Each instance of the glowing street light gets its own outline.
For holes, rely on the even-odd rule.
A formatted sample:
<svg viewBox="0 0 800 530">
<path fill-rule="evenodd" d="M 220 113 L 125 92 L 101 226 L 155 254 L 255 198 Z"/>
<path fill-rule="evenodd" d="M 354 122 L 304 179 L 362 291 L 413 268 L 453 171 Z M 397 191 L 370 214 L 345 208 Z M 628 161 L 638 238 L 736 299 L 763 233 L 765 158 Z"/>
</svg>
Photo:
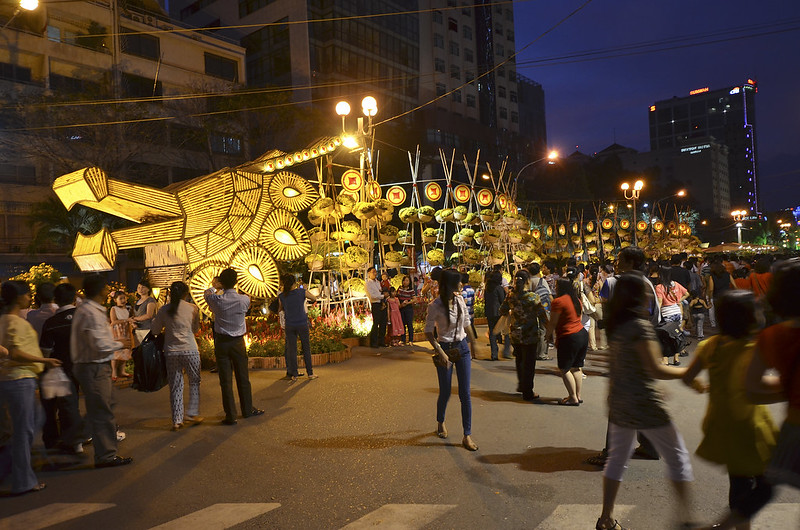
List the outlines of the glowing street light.
<svg viewBox="0 0 800 530">
<path fill-rule="evenodd" d="M 637 245 L 636 226 L 637 223 L 636 218 L 636 200 L 639 199 L 641 191 L 644 187 L 644 182 L 641 180 L 636 180 L 632 188 L 628 182 L 623 182 L 621 185 L 621 189 L 626 200 L 633 200 L 633 205 L 632 209 L 633 213 L 633 239 L 634 245 Z"/>
<path fill-rule="evenodd" d="M 741 230 L 743 225 L 741 221 L 745 218 L 748 213 L 749 212 L 743 209 L 741 210 L 735 210 L 730 213 L 736 223 L 737 233 L 737 240 L 740 245 L 742 242 Z"/>
<path fill-rule="evenodd" d="M 10 23 L 14 20 L 19 13 L 24 10 L 27 11 L 32 11 L 38 8 L 39 4 L 39 0 L 20 0 L 12 16 L 11 17 L 2 28 L 2 30 L 6 29 Z"/>
<path fill-rule="evenodd" d="M 650 230 L 652 235 L 652 223 L 654 218 L 656 206 L 659 202 L 675 197 L 680 197 L 682 198 L 687 196 L 686 190 L 682 189 L 675 193 L 661 198 L 653 202 L 650 212 Z"/>
</svg>

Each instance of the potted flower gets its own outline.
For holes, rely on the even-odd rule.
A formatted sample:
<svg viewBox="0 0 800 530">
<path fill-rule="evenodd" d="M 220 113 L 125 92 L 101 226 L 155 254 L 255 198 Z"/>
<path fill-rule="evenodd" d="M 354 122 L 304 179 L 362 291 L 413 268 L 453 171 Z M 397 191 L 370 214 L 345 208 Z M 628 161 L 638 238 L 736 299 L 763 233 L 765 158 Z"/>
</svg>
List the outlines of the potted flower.
<svg viewBox="0 0 800 530">
<path fill-rule="evenodd" d="M 439 266 L 443 264 L 445 259 L 444 252 L 439 249 L 432 249 L 427 252 L 427 258 L 430 265 L 435 266 Z"/>
<path fill-rule="evenodd" d="M 474 237 L 475 231 L 469 228 L 462 228 L 459 233 L 459 236 L 462 241 L 469 243 L 471 243 Z"/>
<path fill-rule="evenodd" d="M 419 220 L 417 208 L 413 207 L 407 207 L 400 209 L 398 215 L 400 220 L 405 223 L 415 222 Z"/>
<path fill-rule="evenodd" d="M 435 212 L 435 217 L 437 222 L 441 223 L 451 221 L 453 220 L 453 210 L 449 208 L 441 209 Z"/>
<path fill-rule="evenodd" d="M 359 233 L 354 234 L 354 242 L 358 244 L 363 244 L 369 241 L 369 234 L 367 229 L 361 229 L 357 232 Z"/>
<path fill-rule="evenodd" d="M 523 250 L 516 250 L 513 255 L 514 262 L 519 264 L 528 262 L 530 258 L 529 253 Z"/>
<path fill-rule="evenodd" d="M 358 222 L 350 220 L 347 220 L 342 222 L 341 226 L 342 230 L 353 233 L 358 233 L 361 229 L 361 224 Z"/>
<path fill-rule="evenodd" d="M 350 290 L 351 294 L 358 295 L 362 295 L 366 292 L 364 279 L 359 278 L 351 278 L 342 284 L 342 290 L 346 291 Z"/>
<path fill-rule="evenodd" d="M 458 221 L 465 219 L 468 213 L 468 211 L 466 207 L 462 205 L 458 206 L 453 209 L 453 216 L 456 220 L 460 220 Z"/>
<path fill-rule="evenodd" d="M 459 233 L 456 233 L 452 235 L 451 240 L 454 246 L 463 246 L 467 245 L 467 243 L 461 239 Z"/>
<path fill-rule="evenodd" d="M 388 214 L 390 217 L 394 211 L 394 207 L 391 202 L 386 199 L 378 199 L 373 202 L 375 208 L 376 214 L 384 217 Z"/>
<path fill-rule="evenodd" d="M 489 265 L 496 265 L 504 263 L 506 258 L 505 252 L 499 249 L 493 249 L 489 254 L 488 259 Z"/>
<path fill-rule="evenodd" d="M 515 225 L 518 229 L 522 230 L 526 230 L 526 231 L 530 229 L 530 224 L 529 220 L 522 215 L 521 214 L 517 214 L 517 219 L 516 217 Z"/>
<path fill-rule="evenodd" d="M 325 267 L 329 270 L 336 270 L 341 268 L 341 261 L 340 256 L 336 255 L 328 254 L 325 258 Z"/>
<path fill-rule="evenodd" d="M 369 219 L 373 217 L 376 213 L 375 209 L 375 205 L 371 202 L 359 201 L 354 205 L 352 213 L 359 219 Z"/>
<path fill-rule="evenodd" d="M 323 221 L 322 215 L 314 209 L 310 209 L 308 212 L 308 219 L 311 224 L 317 226 L 321 225 Z"/>
<path fill-rule="evenodd" d="M 310 254 L 305 257 L 305 262 L 310 270 L 321 270 L 324 264 L 324 259 L 322 255 L 316 254 Z"/>
<path fill-rule="evenodd" d="M 482 258 L 481 252 L 476 249 L 469 248 L 464 250 L 463 255 L 464 261 L 468 264 L 473 265 L 479 263 Z"/>
<path fill-rule="evenodd" d="M 507 211 L 502 214 L 502 219 L 504 224 L 509 225 L 514 225 L 517 219 L 517 213 L 512 211 Z"/>
<path fill-rule="evenodd" d="M 355 234 L 351 232 L 345 231 L 334 231 L 331 235 L 334 240 L 339 241 L 351 241 L 355 238 Z"/>
<path fill-rule="evenodd" d="M 495 212 L 493 220 L 493 222 L 496 222 L 500 221 L 503 216 L 503 213 L 501 212 Z"/>
<path fill-rule="evenodd" d="M 389 251 L 384 256 L 385 265 L 390 268 L 397 268 L 401 266 L 402 260 L 404 256 L 402 252 L 396 251 Z"/>
<path fill-rule="evenodd" d="M 363 248 L 356 246 L 349 246 L 345 252 L 345 260 L 348 266 L 355 268 L 361 267 L 367 263 L 369 259 L 369 253 Z"/>
<path fill-rule="evenodd" d="M 513 230 L 508 231 L 508 238 L 509 242 L 513 244 L 520 243 L 522 240 L 522 235 L 519 230 L 515 229 L 511 229 Z"/>
<path fill-rule="evenodd" d="M 326 197 L 322 197 L 316 201 L 316 202 L 312 207 L 312 209 L 320 213 L 321 216 L 325 217 L 331 214 L 335 208 L 335 204 L 332 198 Z"/>
<path fill-rule="evenodd" d="M 480 231 L 482 232 L 475 232 L 474 237 L 474 241 L 480 245 L 483 245 L 484 241 L 484 232 Z"/>
<path fill-rule="evenodd" d="M 420 222 L 426 223 L 432 220 L 435 214 L 435 209 L 431 206 L 423 206 L 418 209 L 417 214 Z"/>
<path fill-rule="evenodd" d="M 483 239 L 484 242 L 490 244 L 494 243 L 498 241 L 501 235 L 500 231 L 497 229 L 489 229 L 484 232 Z"/>
<path fill-rule="evenodd" d="M 467 225 L 472 225 L 479 224 L 481 221 L 480 216 L 474 213 L 468 213 L 465 218 L 464 217 L 463 223 Z"/>
<path fill-rule="evenodd" d="M 487 222 L 492 222 L 494 219 L 494 211 L 491 209 L 483 209 L 480 213 L 480 217 L 482 221 Z"/>
<path fill-rule="evenodd" d="M 316 227 L 309 230 L 308 235 L 309 233 L 309 238 L 311 242 L 317 244 L 326 241 L 327 237 L 327 233 L 320 228 L 320 227 Z"/>
<path fill-rule="evenodd" d="M 476 288 L 482 284 L 483 280 L 483 273 L 480 271 L 469 271 L 469 281 L 470 285 Z"/>
<path fill-rule="evenodd" d="M 314 281 L 314 282 L 310 284 L 308 292 L 316 297 L 319 297 L 321 293 L 322 289 L 321 288 L 321 283 L 318 281 Z"/>
<path fill-rule="evenodd" d="M 411 244 L 413 243 L 411 234 L 406 230 L 400 230 L 397 234 L 397 241 L 401 243 L 402 244 Z"/>
<path fill-rule="evenodd" d="M 352 195 L 343 192 L 338 195 L 336 199 L 337 204 L 341 213 L 345 215 L 351 213 L 354 206 L 356 202 Z"/>
<path fill-rule="evenodd" d="M 429 244 L 434 243 L 437 239 L 439 235 L 439 229 L 433 228 L 427 228 L 423 231 L 422 236 L 423 242 Z"/>
<path fill-rule="evenodd" d="M 379 237 L 381 242 L 385 243 L 392 244 L 397 241 L 399 229 L 397 227 L 390 225 L 385 225 L 379 229 Z"/>
</svg>

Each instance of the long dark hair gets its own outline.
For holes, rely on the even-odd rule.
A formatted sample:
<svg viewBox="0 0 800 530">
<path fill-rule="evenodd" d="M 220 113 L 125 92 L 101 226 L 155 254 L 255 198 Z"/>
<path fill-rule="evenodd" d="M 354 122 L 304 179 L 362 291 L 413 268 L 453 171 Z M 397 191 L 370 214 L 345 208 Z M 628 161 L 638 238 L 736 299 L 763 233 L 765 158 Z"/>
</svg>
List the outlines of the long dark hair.
<svg viewBox="0 0 800 530">
<path fill-rule="evenodd" d="M 659 267 L 659 283 L 663 286 L 665 293 L 671 293 L 672 276 L 672 272 L 670 267 Z"/>
<path fill-rule="evenodd" d="M 800 316 L 800 306 L 797 302 L 797 293 L 800 292 L 800 259 L 796 258 L 795 257 L 778 264 L 774 273 L 772 282 L 766 297 L 774 312 L 782 318 L 789 319 Z"/>
<path fill-rule="evenodd" d="M 185 298 L 189 291 L 188 285 L 181 281 L 174 281 L 170 287 L 170 301 L 168 305 L 167 313 L 172 317 L 176 315 L 181 301 Z"/>
<path fill-rule="evenodd" d="M 30 293 L 30 287 L 26 282 L 17 280 L 10 280 L 2 283 L 0 287 L 0 314 L 7 314 L 16 302 L 17 298 L 26 294 Z"/>
<path fill-rule="evenodd" d="M 515 292 L 516 296 L 520 296 L 525 290 L 530 279 L 530 275 L 527 270 L 523 269 L 519 269 L 515 274 Z"/>
<path fill-rule="evenodd" d="M 581 308 L 580 301 L 574 289 L 573 281 L 567 278 L 560 278 L 556 283 L 556 298 L 567 294 L 571 299 L 577 316 L 581 316 Z"/>
<path fill-rule="evenodd" d="M 455 294 L 460 291 L 459 288 L 459 284 L 461 281 L 461 275 L 457 270 L 447 269 L 443 270 L 439 282 L 439 291 L 441 303 L 442 303 L 446 310 L 448 324 L 450 324 L 450 303 L 453 299 Z"/>
<path fill-rule="evenodd" d="M 488 293 L 494 290 L 498 286 L 502 285 L 502 273 L 498 271 L 491 271 L 485 274 L 485 292 Z"/>
<path fill-rule="evenodd" d="M 647 318 L 648 314 L 647 306 L 652 292 L 646 283 L 644 275 L 639 272 L 629 272 L 620 275 L 614 287 L 613 293 L 609 303 L 608 313 L 606 317 L 606 329 L 609 336 L 613 335 L 614 331 L 628 321 L 638 318 Z"/>
<path fill-rule="evenodd" d="M 281 276 L 281 281 L 283 285 L 283 291 L 284 297 L 288 295 L 292 289 L 296 281 L 294 275 L 290 274 L 285 274 Z"/>
</svg>

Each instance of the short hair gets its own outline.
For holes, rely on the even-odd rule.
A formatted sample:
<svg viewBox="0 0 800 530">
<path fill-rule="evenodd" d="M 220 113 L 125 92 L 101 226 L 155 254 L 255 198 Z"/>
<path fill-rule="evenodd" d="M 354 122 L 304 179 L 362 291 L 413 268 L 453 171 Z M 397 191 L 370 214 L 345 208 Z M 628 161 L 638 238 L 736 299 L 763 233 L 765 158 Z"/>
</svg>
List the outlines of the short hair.
<svg viewBox="0 0 800 530">
<path fill-rule="evenodd" d="M 533 263 L 528 264 L 527 269 L 529 273 L 533 276 L 539 275 L 541 271 L 541 267 L 540 264 L 536 262 L 531 262 Z"/>
<path fill-rule="evenodd" d="M 629 246 L 622 249 L 618 255 L 618 259 L 631 262 L 633 266 L 633 269 L 640 270 L 645 260 L 645 255 L 643 250 L 637 246 Z"/>
<path fill-rule="evenodd" d="M 55 287 L 54 292 L 54 300 L 57 305 L 62 306 L 71 304 L 75 301 L 77 290 L 74 286 L 69 283 L 62 283 Z M 120 291 L 121 295 L 126 293 Z"/>
<path fill-rule="evenodd" d="M 99 295 L 106 286 L 107 285 L 107 281 L 105 277 L 99 274 L 91 274 L 83 278 L 83 287 L 84 293 L 87 298 L 92 299 Z"/>
<path fill-rule="evenodd" d="M 676 254 L 672 256 L 670 260 L 670 264 L 673 265 L 680 266 L 682 262 L 682 259 L 680 254 Z"/>
<path fill-rule="evenodd" d="M 377 274 L 377 270 L 374 266 L 370 266 L 367 270 L 366 273 L 368 274 L 370 271 L 375 270 Z"/>
<path fill-rule="evenodd" d="M 461 278 L 462 284 L 468 284 L 469 282 L 469 274 L 465 272 L 461 273 Z"/>
<path fill-rule="evenodd" d="M 226 268 L 219 274 L 220 282 L 224 289 L 230 289 L 234 288 L 238 280 L 238 274 L 234 269 L 230 268 Z"/>
<path fill-rule="evenodd" d="M 148 289 L 148 294 L 152 292 L 152 288 L 149 280 L 145 278 L 142 278 L 138 283 L 138 285 L 140 285 Z"/>
<path fill-rule="evenodd" d="M 54 296 L 55 285 L 50 282 L 46 282 L 41 284 L 36 287 L 36 293 L 35 297 L 40 305 L 53 302 Z"/>
<path fill-rule="evenodd" d="M 745 290 L 729 290 L 719 296 L 714 305 L 721 334 L 736 338 L 743 338 L 752 333 L 762 320 L 761 313 L 753 293 Z"/>
</svg>

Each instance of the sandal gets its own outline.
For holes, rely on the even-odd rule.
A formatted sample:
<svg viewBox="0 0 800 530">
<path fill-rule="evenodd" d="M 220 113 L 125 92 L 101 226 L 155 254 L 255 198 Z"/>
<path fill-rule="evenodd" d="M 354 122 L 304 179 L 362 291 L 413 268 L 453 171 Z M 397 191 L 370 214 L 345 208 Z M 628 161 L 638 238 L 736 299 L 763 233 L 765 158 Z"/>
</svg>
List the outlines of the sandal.
<svg viewBox="0 0 800 530">
<path fill-rule="evenodd" d="M 626 530 L 619 524 L 617 520 L 613 520 L 613 526 L 601 526 L 601 523 L 599 518 L 596 524 L 596 530 Z"/>
<path fill-rule="evenodd" d="M 574 406 L 576 407 L 580 405 L 580 402 L 573 402 L 569 401 L 570 397 L 566 397 L 557 402 L 561 405 L 566 406 Z"/>
<path fill-rule="evenodd" d="M 30 489 L 22 492 L 12 494 L 15 496 L 19 496 L 24 495 L 30 493 L 34 493 L 39 492 L 45 489 L 47 484 L 43 483 L 38 483 L 37 485 Z"/>
</svg>

